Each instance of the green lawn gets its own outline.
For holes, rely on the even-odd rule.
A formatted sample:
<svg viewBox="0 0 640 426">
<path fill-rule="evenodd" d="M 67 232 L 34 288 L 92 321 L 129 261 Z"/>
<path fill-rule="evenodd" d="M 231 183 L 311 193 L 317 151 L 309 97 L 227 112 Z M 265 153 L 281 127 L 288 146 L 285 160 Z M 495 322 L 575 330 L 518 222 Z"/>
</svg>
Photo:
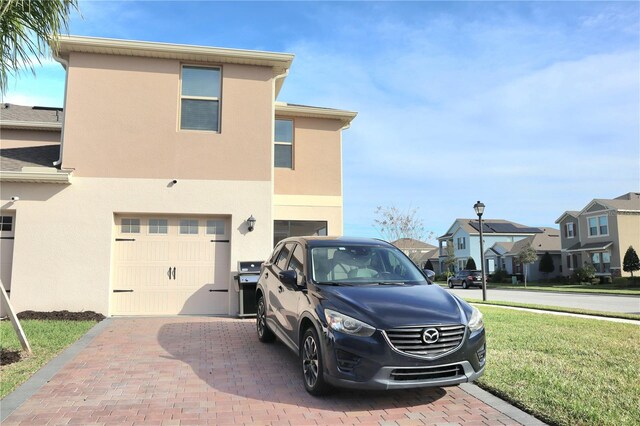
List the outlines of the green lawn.
<svg viewBox="0 0 640 426">
<path fill-rule="evenodd" d="M 485 306 L 479 306 L 484 315 L 487 330 L 488 352 L 486 374 L 477 382 L 480 386 L 552 424 L 569 425 L 640 425 L 640 326 L 596 320 L 523 312 Z"/>
<path fill-rule="evenodd" d="M 526 308 L 531 309 L 580 314 L 584 315 L 599 316 L 611 318 L 630 319 L 640 321 L 640 315 L 634 314 L 598 311 L 575 308 L 543 305 L 514 302 L 504 301 L 481 301 L 483 300 L 464 297 L 464 300 L 470 303 L 477 304 Z"/>
<path fill-rule="evenodd" d="M 567 284 L 545 283 L 529 283 L 526 288 L 521 284 L 516 285 L 508 284 L 503 284 L 487 283 L 487 289 L 494 289 L 517 290 L 554 292 L 577 293 L 589 293 L 640 296 L 640 280 L 638 284 L 625 283 L 607 284 Z M 443 287 L 447 287 L 446 282 L 436 282 Z"/>
<path fill-rule="evenodd" d="M 33 355 L 27 356 L 23 353 L 23 359 L 18 362 L 0 367 L 0 399 L 4 397 L 25 381 L 39 369 L 64 349 L 77 340 L 97 323 L 93 321 L 57 321 L 23 320 L 21 324 L 33 351 Z M 0 324 L 0 348 L 7 350 L 22 350 L 10 321 L 4 319 Z"/>
</svg>

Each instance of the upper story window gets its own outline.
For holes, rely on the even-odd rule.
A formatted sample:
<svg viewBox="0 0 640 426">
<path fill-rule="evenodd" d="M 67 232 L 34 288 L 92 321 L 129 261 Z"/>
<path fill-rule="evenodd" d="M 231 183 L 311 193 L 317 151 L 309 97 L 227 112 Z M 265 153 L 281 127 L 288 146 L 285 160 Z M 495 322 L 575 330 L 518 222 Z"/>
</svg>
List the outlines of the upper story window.
<svg viewBox="0 0 640 426">
<path fill-rule="evenodd" d="M 219 132 L 220 126 L 220 116 L 221 68 L 206 67 L 182 66 L 181 91 L 181 100 L 180 129 L 185 130 L 198 130 Z"/>
<path fill-rule="evenodd" d="M 275 133 L 274 137 L 275 145 L 274 166 L 284 168 L 292 168 L 293 164 L 293 120 L 277 119 L 275 121 Z"/>
<path fill-rule="evenodd" d="M 466 238 L 464 237 L 458 237 L 457 240 L 457 246 L 458 250 L 462 250 L 466 249 Z"/>
<path fill-rule="evenodd" d="M 574 238 L 575 234 L 575 226 L 574 222 L 569 222 L 565 224 L 565 237 L 568 238 Z"/>
<path fill-rule="evenodd" d="M 608 216 L 605 215 L 601 216 L 592 217 L 588 218 L 589 235 L 590 237 L 599 236 L 604 236 L 608 235 Z"/>
<path fill-rule="evenodd" d="M 13 227 L 13 217 L 11 216 L 0 216 L 0 231 L 5 231 L 9 232 L 12 231 Z"/>
</svg>

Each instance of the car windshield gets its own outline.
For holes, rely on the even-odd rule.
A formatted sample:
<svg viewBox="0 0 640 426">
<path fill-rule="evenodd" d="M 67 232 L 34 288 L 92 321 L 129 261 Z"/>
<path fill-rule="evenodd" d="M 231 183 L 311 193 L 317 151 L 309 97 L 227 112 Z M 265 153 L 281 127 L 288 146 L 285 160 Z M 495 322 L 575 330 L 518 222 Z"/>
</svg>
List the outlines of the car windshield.
<svg viewBox="0 0 640 426">
<path fill-rule="evenodd" d="M 375 284 L 421 284 L 426 283 L 425 278 L 414 264 L 397 249 L 381 246 L 340 245 L 333 247 L 319 247 L 311 249 L 312 269 L 312 278 L 314 282 L 322 284 L 368 285 Z"/>
</svg>

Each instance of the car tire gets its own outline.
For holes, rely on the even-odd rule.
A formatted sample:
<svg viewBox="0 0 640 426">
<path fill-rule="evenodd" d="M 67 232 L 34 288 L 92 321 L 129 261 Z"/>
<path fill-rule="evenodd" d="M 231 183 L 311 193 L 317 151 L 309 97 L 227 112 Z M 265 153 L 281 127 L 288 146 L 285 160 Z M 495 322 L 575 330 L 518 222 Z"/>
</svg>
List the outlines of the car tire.
<svg viewBox="0 0 640 426">
<path fill-rule="evenodd" d="M 305 331 L 300 349 L 300 358 L 303 375 L 303 381 L 306 391 L 312 395 L 317 396 L 326 395 L 331 389 L 329 384 L 325 382 L 323 368 L 323 356 L 318 335 L 314 327 L 312 326 Z"/>
<path fill-rule="evenodd" d="M 448 282 L 448 286 L 449 288 L 453 288 L 454 287 L 452 282 L 450 279 Z"/>
<path fill-rule="evenodd" d="M 463 281 L 462 284 L 463 289 L 468 289 L 468 285 L 466 281 Z"/>
<path fill-rule="evenodd" d="M 256 327 L 259 340 L 264 343 L 270 343 L 274 341 L 276 336 L 268 327 L 266 320 L 266 307 L 264 298 L 261 294 L 257 303 Z"/>
</svg>

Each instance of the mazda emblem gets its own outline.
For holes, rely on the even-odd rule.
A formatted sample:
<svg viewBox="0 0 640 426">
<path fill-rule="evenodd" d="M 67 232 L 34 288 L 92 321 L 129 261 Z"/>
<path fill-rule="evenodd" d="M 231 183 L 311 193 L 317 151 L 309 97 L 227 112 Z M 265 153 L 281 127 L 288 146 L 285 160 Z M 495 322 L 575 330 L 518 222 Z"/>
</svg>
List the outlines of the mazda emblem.
<svg viewBox="0 0 640 426">
<path fill-rule="evenodd" d="M 433 328 L 429 328 L 423 331 L 422 337 L 423 341 L 427 344 L 431 344 L 436 343 L 439 339 L 439 332 L 437 329 Z"/>
</svg>

